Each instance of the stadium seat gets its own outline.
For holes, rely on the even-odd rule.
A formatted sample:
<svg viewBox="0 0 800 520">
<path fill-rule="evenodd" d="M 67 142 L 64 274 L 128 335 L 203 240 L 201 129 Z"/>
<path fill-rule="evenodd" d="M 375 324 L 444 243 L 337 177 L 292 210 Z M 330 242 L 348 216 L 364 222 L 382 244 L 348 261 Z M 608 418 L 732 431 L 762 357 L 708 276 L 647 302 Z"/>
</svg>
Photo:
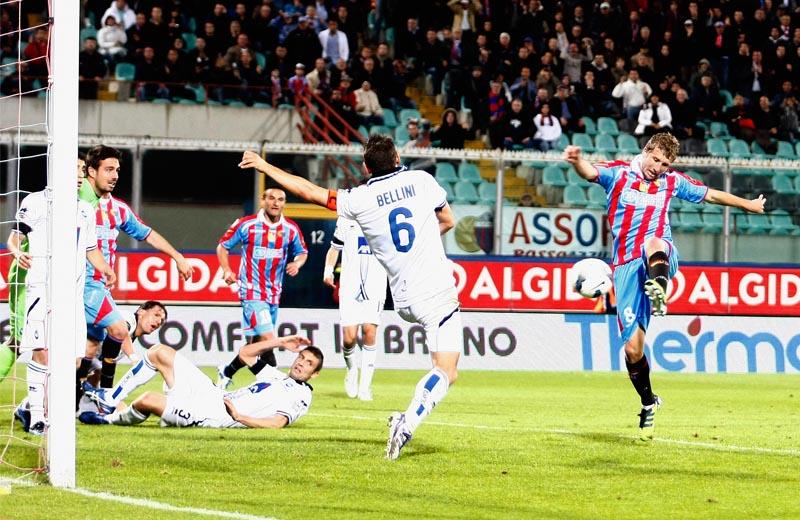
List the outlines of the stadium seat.
<svg viewBox="0 0 800 520">
<path fill-rule="evenodd" d="M 91 27 L 86 27 L 80 30 L 80 38 L 82 44 L 86 39 L 90 37 L 95 38 L 97 37 L 97 31 L 95 27 L 89 26 Z"/>
<path fill-rule="evenodd" d="M 584 133 L 573 133 L 571 144 L 580 147 L 583 152 L 590 153 L 594 152 L 595 148 L 593 143 L 591 137 Z"/>
<path fill-rule="evenodd" d="M 733 106 L 733 97 L 731 93 L 727 90 L 723 89 L 720 89 L 719 92 L 722 98 L 723 98 L 724 106 L 726 109 L 732 106 Z"/>
<path fill-rule="evenodd" d="M 442 183 L 440 183 L 442 187 L 445 191 L 448 202 L 451 202 L 455 200 L 455 195 L 452 187 L 450 183 L 446 182 Z"/>
<path fill-rule="evenodd" d="M 721 139 L 725 140 L 733 138 L 729 133 L 728 128 L 726 123 L 722 122 L 715 122 L 717 121 L 711 123 L 710 128 L 710 133 L 712 137 Z"/>
<path fill-rule="evenodd" d="M 687 155 L 696 156 L 705 155 L 711 152 L 707 152 L 706 147 L 706 142 L 699 139 L 690 138 L 688 139 L 684 139 L 681 143 L 680 154 Z"/>
<path fill-rule="evenodd" d="M 494 203 L 496 200 L 497 192 L 497 188 L 495 183 L 486 182 L 482 182 L 478 187 L 478 194 L 482 202 L 489 202 Z"/>
<path fill-rule="evenodd" d="M 129 63 L 121 62 L 116 65 L 115 70 L 115 79 L 121 81 L 133 81 L 135 77 L 135 65 Z"/>
<path fill-rule="evenodd" d="M 360 125 L 358 128 L 358 132 L 361 134 L 364 139 L 368 139 L 369 135 L 369 131 L 367 129 L 364 125 Z"/>
<path fill-rule="evenodd" d="M 459 181 L 454 184 L 453 188 L 454 190 L 456 203 L 460 203 L 471 204 L 479 201 L 480 199 L 474 184 L 467 181 Z"/>
<path fill-rule="evenodd" d="M 795 193 L 795 188 L 790 178 L 786 175 L 782 174 L 777 174 L 772 180 L 772 186 L 775 192 L 781 194 L 791 194 Z"/>
<path fill-rule="evenodd" d="M 266 65 L 266 55 L 260 52 L 255 52 L 255 57 L 258 67 L 259 65 L 262 69 L 267 66 Z"/>
<path fill-rule="evenodd" d="M 746 233 L 749 228 L 749 224 L 747 219 L 747 215 L 744 211 L 737 208 L 731 208 L 731 217 L 733 222 L 734 230 L 738 233 Z"/>
<path fill-rule="evenodd" d="M 397 127 L 399 123 L 393 110 L 386 108 L 383 112 L 384 126 L 391 128 Z"/>
<path fill-rule="evenodd" d="M 702 210 L 702 221 L 703 225 L 702 232 L 717 234 L 722 232 L 724 224 L 724 219 L 723 210 L 719 205 L 713 204 L 704 204 Z"/>
<path fill-rule="evenodd" d="M 454 167 L 451 163 L 447 162 L 440 162 L 436 164 L 435 176 L 437 181 L 441 183 L 444 182 L 453 183 L 459 180 Z"/>
<path fill-rule="evenodd" d="M 171 104 L 171 100 L 166 98 L 155 98 L 150 101 L 154 104 Z M 241 105 L 244 106 L 243 102 Z"/>
<path fill-rule="evenodd" d="M 800 156 L 800 141 L 796 143 L 795 148 L 796 154 L 799 158 Z"/>
<path fill-rule="evenodd" d="M 563 187 L 567 185 L 563 172 L 559 166 L 551 165 L 546 167 L 543 171 L 542 180 L 542 184 L 555 187 Z"/>
<path fill-rule="evenodd" d="M 569 168 L 566 173 L 567 175 L 567 184 L 574 184 L 579 186 L 584 187 L 588 184 L 587 180 L 580 176 L 574 168 Z"/>
<path fill-rule="evenodd" d="M 765 214 L 747 214 L 748 229 L 746 231 L 747 234 L 759 235 L 771 232 L 772 226 L 769 217 Z"/>
<path fill-rule="evenodd" d="M 705 176 L 706 180 L 706 185 L 713 188 L 718 189 L 724 189 L 724 173 L 720 170 L 716 168 L 711 168 L 713 169 L 708 170 Z"/>
<path fill-rule="evenodd" d="M 769 215 L 772 227 L 770 234 L 775 235 L 795 235 L 800 234 L 800 227 L 794 224 L 791 217 L 787 211 L 783 210 L 774 210 Z"/>
<path fill-rule="evenodd" d="M 206 103 L 206 92 L 205 88 L 201 85 L 196 85 L 186 84 L 186 88 L 195 92 L 195 100 L 199 103 Z"/>
<path fill-rule="evenodd" d="M 406 126 L 397 126 L 394 130 L 394 137 L 396 142 L 398 146 L 402 146 L 409 141 L 408 131 Z"/>
<path fill-rule="evenodd" d="M 618 151 L 617 145 L 614 139 L 611 135 L 605 134 L 600 134 L 596 136 L 595 141 L 596 150 L 601 153 L 609 154 L 610 157 Z"/>
<path fill-rule="evenodd" d="M 186 44 L 186 52 L 193 50 L 196 46 L 196 34 L 189 32 L 185 32 L 180 36 Z"/>
<path fill-rule="evenodd" d="M 583 188 L 574 184 L 570 184 L 564 189 L 563 196 L 563 201 L 567 206 L 586 207 L 589 202 Z"/>
<path fill-rule="evenodd" d="M 402 109 L 399 114 L 399 121 L 402 126 L 406 126 L 408 120 L 413 118 L 420 119 L 421 117 L 420 112 L 415 109 Z"/>
<path fill-rule="evenodd" d="M 774 192 L 773 183 L 773 179 L 771 176 L 755 175 L 751 179 L 751 183 L 752 191 L 761 194 L 768 195 Z"/>
<path fill-rule="evenodd" d="M 606 134 L 614 136 L 619 136 L 620 134 L 619 128 L 615 119 L 608 117 L 600 117 L 597 121 L 597 127 L 598 133 L 602 134 Z"/>
<path fill-rule="evenodd" d="M 713 156 L 726 158 L 730 155 L 724 141 L 720 139 L 716 138 L 711 138 L 706 141 L 707 149 L 708 154 Z"/>
<path fill-rule="evenodd" d="M 670 200 L 669 205 L 669 210 L 672 211 L 678 211 L 682 208 L 684 204 L 688 204 L 689 203 L 685 203 L 682 199 L 676 197 L 672 197 Z"/>
<path fill-rule="evenodd" d="M 563 151 L 570 143 L 568 137 L 564 134 L 562 133 L 557 140 L 555 144 L 555 150 L 559 151 Z"/>
<path fill-rule="evenodd" d="M 598 134 L 598 130 L 595 121 L 591 118 L 587 116 L 583 116 L 582 119 L 585 127 L 584 132 L 590 136 L 594 136 Z"/>
<path fill-rule="evenodd" d="M 629 134 L 620 134 L 617 138 L 618 153 L 623 154 L 636 154 L 640 153 L 640 148 L 637 141 L 635 137 Z"/>
<path fill-rule="evenodd" d="M 475 164 L 467 162 L 463 162 L 459 164 L 458 171 L 458 176 L 462 181 L 466 181 L 475 183 L 479 183 L 483 181 L 483 180 L 477 167 Z"/>
<path fill-rule="evenodd" d="M 784 141 L 778 141 L 778 146 L 776 154 L 776 157 L 786 159 L 796 159 L 797 157 L 791 143 Z"/>
<path fill-rule="evenodd" d="M 767 154 L 759 144 L 755 141 L 753 141 L 750 146 L 751 152 L 751 158 L 758 158 L 765 159 L 767 158 Z"/>
<path fill-rule="evenodd" d="M 729 157 L 734 158 L 749 158 L 751 154 L 749 147 L 746 142 L 740 139 L 734 139 L 736 138 L 730 140 L 728 144 L 729 150 Z"/>
<path fill-rule="evenodd" d="M 604 189 L 599 185 L 595 183 L 591 183 L 587 190 L 587 196 L 588 200 L 587 209 L 605 209 L 607 206 L 607 196 Z"/>
<path fill-rule="evenodd" d="M 704 225 L 697 207 L 693 204 L 689 204 L 680 209 L 680 230 L 687 232 L 696 232 L 701 230 Z"/>
<path fill-rule="evenodd" d="M 374 125 L 370 127 L 369 131 L 369 135 L 373 135 L 386 134 L 390 133 L 390 131 L 386 126 L 380 125 Z"/>
<path fill-rule="evenodd" d="M 198 103 L 194 100 L 185 98 L 180 98 L 173 100 L 175 101 L 179 104 L 184 105 L 195 105 Z"/>
<path fill-rule="evenodd" d="M 753 176 L 747 173 L 736 173 L 732 175 L 732 189 L 733 193 L 742 196 L 747 193 L 751 191 L 752 184 L 752 180 Z"/>
</svg>

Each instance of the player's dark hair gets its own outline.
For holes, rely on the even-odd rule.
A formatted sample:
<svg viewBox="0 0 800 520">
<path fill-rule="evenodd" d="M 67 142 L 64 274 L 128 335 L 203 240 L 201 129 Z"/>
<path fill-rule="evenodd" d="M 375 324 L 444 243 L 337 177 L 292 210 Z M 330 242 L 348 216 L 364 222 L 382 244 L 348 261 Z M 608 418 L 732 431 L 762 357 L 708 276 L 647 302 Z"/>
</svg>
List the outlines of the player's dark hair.
<svg viewBox="0 0 800 520">
<path fill-rule="evenodd" d="M 396 167 L 397 155 L 393 139 L 387 135 L 377 134 L 369 137 L 364 147 L 364 162 L 367 168 L 372 175 L 380 175 L 388 172 L 392 170 Z"/>
<path fill-rule="evenodd" d="M 309 352 L 317 358 L 318 363 L 315 369 L 314 373 L 318 373 L 322 369 L 324 360 L 324 356 L 322 352 L 318 347 L 314 346 L 308 346 L 303 350 Z"/>
<path fill-rule="evenodd" d="M 99 167 L 101 162 L 106 159 L 113 158 L 121 160 L 122 155 L 120 151 L 114 148 L 103 145 L 98 145 L 93 147 L 87 152 L 85 162 L 86 160 L 86 170 L 88 173 L 88 168 L 94 168 L 96 171 Z"/>
<path fill-rule="evenodd" d="M 162 303 L 158 301 L 153 300 L 149 300 L 140 305 L 140 309 L 146 311 L 151 309 L 155 307 L 159 307 L 163 310 L 164 314 L 164 322 L 166 322 L 168 317 L 168 312 L 166 306 Z"/>
</svg>

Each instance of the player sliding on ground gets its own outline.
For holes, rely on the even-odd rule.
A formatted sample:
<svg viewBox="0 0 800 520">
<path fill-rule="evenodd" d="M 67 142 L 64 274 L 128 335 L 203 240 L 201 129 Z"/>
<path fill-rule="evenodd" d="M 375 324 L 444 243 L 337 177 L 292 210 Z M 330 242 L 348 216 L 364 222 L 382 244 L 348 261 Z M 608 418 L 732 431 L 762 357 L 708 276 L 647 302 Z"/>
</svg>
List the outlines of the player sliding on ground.
<svg viewBox="0 0 800 520">
<path fill-rule="evenodd" d="M 740 208 L 750 212 L 763 213 L 765 200 L 762 195 L 752 200 L 747 200 L 723 191 L 708 188 L 700 182 L 669 168 L 679 152 L 679 141 L 669 133 L 659 133 L 652 137 L 637 156 L 629 163 L 617 161 L 594 165 L 580 157 L 580 147 L 568 145 L 563 156 L 584 179 L 600 184 L 607 193 L 608 220 L 613 236 L 613 278 L 617 299 L 617 315 L 626 357 L 626 364 L 630 379 L 641 399 L 642 408 L 638 418 L 642 439 L 652 438 L 655 413 L 663 401 L 651 390 L 649 362 L 643 352 L 646 331 L 652 314 L 660 317 L 667 313 L 666 294 L 668 281 L 677 273 L 679 254 L 672 242 L 668 213 L 670 199 L 675 197 L 694 203 L 706 202 Z"/>
<path fill-rule="evenodd" d="M 395 307 L 399 315 L 408 321 L 418 323 L 425 329 L 427 346 L 434 366 L 418 383 L 412 401 L 404 413 L 394 413 L 390 418 L 386 457 L 391 460 L 396 459 L 422 421 L 445 396 L 449 387 L 456 380 L 458 359 L 463 346 L 463 331 L 452 265 L 445 256 L 440 236 L 454 226 L 454 219 L 446 199 L 446 193 L 429 174 L 423 171 L 406 171 L 400 164 L 400 159 L 390 136 L 375 135 L 370 137 L 365 146 L 363 163 L 370 180 L 356 188 L 336 191 L 323 188 L 271 165 L 254 152 L 245 152 L 239 167 L 254 168 L 266 174 L 287 190 L 303 199 L 335 211 L 341 216 L 357 222 L 364 234 L 372 252 L 388 274 Z"/>
<path fill-rule="evenodd" d="M 103 390 L 86 388 L 87 395 L 95 395 L 106 413 L 84 412 L 80 416 L 81 423 L 94 424 L 133 425 L 143 422 L 152 414 L 159 416 L 163 426 L 220 428 L 237 427 L 264 428 L 281 428 L 294 422 L 307 413 L 312 399 L 312 387 L 306 382 L 319 375 L 323 362 L 323 353 L 316 347 L 310 346 L 309 339 L 298 336 L 287 336 L 251 344 L 250 347 L 259 348 L 262 353 L 277 348 L 284 348 L 298 354 L 287 374 L 268 366 L 258 374 L 256 382 L 247 387 L 229 393 L 218 387 L 199 369 L 173 349 L 165 345 L 155 345 L 146 352 L 142 359 L 124 378 L 126 394 L 146 383 L 158 373 L 162 375 L 167 388 L 166 394 L 149 391 L 137 398 L 130 406 L 117 408 L 103 399 Z"/>
</svg>

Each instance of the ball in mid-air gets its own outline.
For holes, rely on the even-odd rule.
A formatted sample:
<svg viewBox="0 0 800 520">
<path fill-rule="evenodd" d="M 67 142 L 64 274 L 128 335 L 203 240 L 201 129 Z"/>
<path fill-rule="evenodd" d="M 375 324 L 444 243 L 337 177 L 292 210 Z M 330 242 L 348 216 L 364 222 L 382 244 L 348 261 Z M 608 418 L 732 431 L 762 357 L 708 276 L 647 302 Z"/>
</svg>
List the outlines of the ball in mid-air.
<svg viewBox="0 0 800 520">
<path fill-rule="evenodd" d="M 575 275 L 575 279 L 574 288 L 576 292 L 587 298 L 596 298 L 609 292 L 613 284 L 611 278 L 611 267 L 605 262 L 597 258 L 589 258 L 578 261 L 572 268 Z"/>
</svg>

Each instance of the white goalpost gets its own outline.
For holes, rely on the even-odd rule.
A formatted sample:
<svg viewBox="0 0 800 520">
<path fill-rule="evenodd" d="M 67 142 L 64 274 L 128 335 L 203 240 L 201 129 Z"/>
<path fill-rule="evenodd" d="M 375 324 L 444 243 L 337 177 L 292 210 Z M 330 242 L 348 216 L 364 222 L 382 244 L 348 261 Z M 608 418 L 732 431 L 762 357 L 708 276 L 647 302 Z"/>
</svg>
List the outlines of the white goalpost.
<svg viewBox="0 0 800 520">
<path fill-rule="evenodd" d="M 76 162 L 78 147 L 78 99 L 79 1 L 52 0 L 50 92 L 48 98 L 48 182 L 53 194 L 50 225 L 50 266 L 49 270 L 50 318 L 48 326 L 50 375 L 48 393 L 48 412 L 47 463 L 50 482 L 53 486 L 71 488 L 76 485 L 75 379 L 74 333 L 68 333 L 74 329 L 75 307 L 80 304 L 77 297 L 75 241 L 77 225 Z"/>
</svg>

